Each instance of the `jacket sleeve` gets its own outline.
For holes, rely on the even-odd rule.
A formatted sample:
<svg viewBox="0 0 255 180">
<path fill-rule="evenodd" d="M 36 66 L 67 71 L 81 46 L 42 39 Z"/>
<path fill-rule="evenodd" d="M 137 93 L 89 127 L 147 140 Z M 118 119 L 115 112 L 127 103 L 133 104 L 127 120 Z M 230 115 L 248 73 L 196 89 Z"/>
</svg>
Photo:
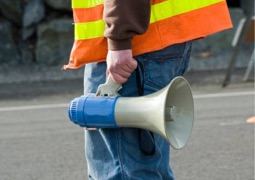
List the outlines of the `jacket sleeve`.
<svg viewBox="0 0 255 180">
<path fill-rule="evenodd" d="M 147 29 L 149 24 L 150 16 L 150 0 L 104 0 L 104 11 L 103 18 L 106 24 L 106 28 L 104 34 L 104 35 L 108 40 L 108 50 L 119 50 L 132 49 L 132 45 L 131 41 L 133 36 L 143 34 Z"/>
</svg>

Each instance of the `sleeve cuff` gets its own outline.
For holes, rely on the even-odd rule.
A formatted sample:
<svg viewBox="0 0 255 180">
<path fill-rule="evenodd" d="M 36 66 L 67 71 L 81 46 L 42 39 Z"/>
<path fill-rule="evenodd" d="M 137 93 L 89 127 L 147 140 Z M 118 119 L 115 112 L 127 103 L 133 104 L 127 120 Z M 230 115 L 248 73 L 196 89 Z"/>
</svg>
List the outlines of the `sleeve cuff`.
<svg viewBox="0 0 255 180">
<path fill-rule="evenodd" d="M 109 39 L 108 37 L 108 49 L 114 51 L 121 50 L 132 49 L 132 47 L 131 38 L 118 40 Z"/>
</svg>

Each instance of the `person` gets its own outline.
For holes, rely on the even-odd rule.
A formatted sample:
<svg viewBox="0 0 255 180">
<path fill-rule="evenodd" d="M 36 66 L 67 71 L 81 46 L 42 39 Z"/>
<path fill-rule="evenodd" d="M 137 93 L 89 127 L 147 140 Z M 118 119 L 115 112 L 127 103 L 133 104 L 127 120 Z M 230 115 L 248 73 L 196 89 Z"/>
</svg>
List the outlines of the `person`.
<svg viewBox="0 0 255 180">
<path fill-rule="evenodd" d="M 116 83 L 122 84 L 122 88 L 119 92 L 120 96 L 131 97 L 147 95 L 156 92 L 169 84 L 174 77 L 183 75 L 188 67 L 191 51 L 192 41 L 206 36 L 232 27 L 231 22 L 225 0 L 195 0 L 191 1 L 165 0 L 106 0 L 102 1 L 92 0 L 83 1 L 79 0 L 73 0 L 72 4 L 74 16 L 75 35 L 75 39 L 69 62 L 64 68 L 76 69 L 85 65 L 84 82 L 84 93 L 96 93 L 98 86 L 106 81 L 107 76 L 111 75 L 113 79 Z M 115 129 L 105 128 L 101 128 L 96 130 L 91 130 L 85 129 L 85 152 L 87 161 L 88 173 L 88 179 L 93 180 L 119 180 L 123 179 L 142 180 L 148 179 L 163 180 L 170 180 L 175 178 L 169 163 L 170 155 L 170 148 L 168 143 L 159 135 L 146 130 L 134 128 L 121 128 Z"/>
</svg>

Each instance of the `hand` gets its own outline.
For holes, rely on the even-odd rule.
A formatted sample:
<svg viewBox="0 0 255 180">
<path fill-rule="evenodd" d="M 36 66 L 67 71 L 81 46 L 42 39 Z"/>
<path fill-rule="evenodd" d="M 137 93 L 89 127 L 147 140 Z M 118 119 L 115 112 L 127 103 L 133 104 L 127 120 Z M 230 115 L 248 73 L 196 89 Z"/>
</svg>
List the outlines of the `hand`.
<svg viewBox="0 0 255 180">
<path fill-rule="evenodd" d="M 126 82 L 133 71 L 136 69 L 137 65 L 137 61 L 133 58 L 132 51 L 131 49 L 127 49 L 129 50 L 125 50 L 113 51 L 109 50 L 108 53 L 106 61 L 107 63 L 107 77 L 109 74 L 110 73 L 114 81 L 119 84 L 122 84 Z"/>
</svg>

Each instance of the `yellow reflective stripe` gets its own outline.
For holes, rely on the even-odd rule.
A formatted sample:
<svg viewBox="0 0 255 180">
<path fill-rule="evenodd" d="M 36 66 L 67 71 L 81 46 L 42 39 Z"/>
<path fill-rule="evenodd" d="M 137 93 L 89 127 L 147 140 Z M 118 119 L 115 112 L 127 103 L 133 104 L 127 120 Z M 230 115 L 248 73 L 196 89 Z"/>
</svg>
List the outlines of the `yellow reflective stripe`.
<svg viewBox="0 0 255 180">
<path fill-rule="evenodd" d="M 104 0 L 72 0 L 72 8 L 90 8 L 95 6 L 100 5 L 104 3 Z"/>
<path fill-rule="evenodd" d="M 193 1 L 187 0 L 169 0 L 164 2 L 153 5 L 152 4 L 151 11 L 150 24 L 161 20 L 185 13 L 201 8 L 220 2 L 225 1 L 223 0 L 191 0 Z M 101 37 L 104 35 L 105 23 L 103 20 L 97 20 L 99 21 L 80 23 L 76 23 L 75 26 L 75 39 L 78 40 L 90 39 L 94 38 Z M 79 2 L 82 0 L 73 0 L 73 2 Z M 98 0 L 94 2 L 98 2 L 101 0 Z"/>
<path fill-rule="evenodd" d="M 199 7 L 203 7 L 207 5 L 213 4 L 218 2 L 225 1 L 223 0 L 191 0 L 193 1 L 187 0 L 165 0 L 169 3 L 174 6 L 173 10 L 178 12 L 180 12 L 176 14 L 178 14 L 182 12 L 182 11 L 186 12 L 185 9 L 198 9 Z M 104 3 L 104 0 L 72 0 L 72 8 L 90 8 L 95 6 L 100 5 Z M 164 1 L 163 3 L 165 3 Z"/>
<path fill-rule="evenodd" d="M 171 17 L 188 12 L 201 8 L 220 2 L 225 1 L 223 0 L 180 0 L 169 0 L 164 2 L 156 4 L 151 7 L 151 11 L 150 22 L 151 23 Z M 171 7 L 171 10 L 168 8 Z"/>
<path fill-rule="evenodd" d="M 98 20 L 100 21 L 89 22 L 83 23 L 79 23 L 75 24 L 75 39 L 77 40 L 86 39 L 90 39 L 94 38 L 101 37 L 104 35 L 105 23 L 103 20 Z"/>
</svg>

